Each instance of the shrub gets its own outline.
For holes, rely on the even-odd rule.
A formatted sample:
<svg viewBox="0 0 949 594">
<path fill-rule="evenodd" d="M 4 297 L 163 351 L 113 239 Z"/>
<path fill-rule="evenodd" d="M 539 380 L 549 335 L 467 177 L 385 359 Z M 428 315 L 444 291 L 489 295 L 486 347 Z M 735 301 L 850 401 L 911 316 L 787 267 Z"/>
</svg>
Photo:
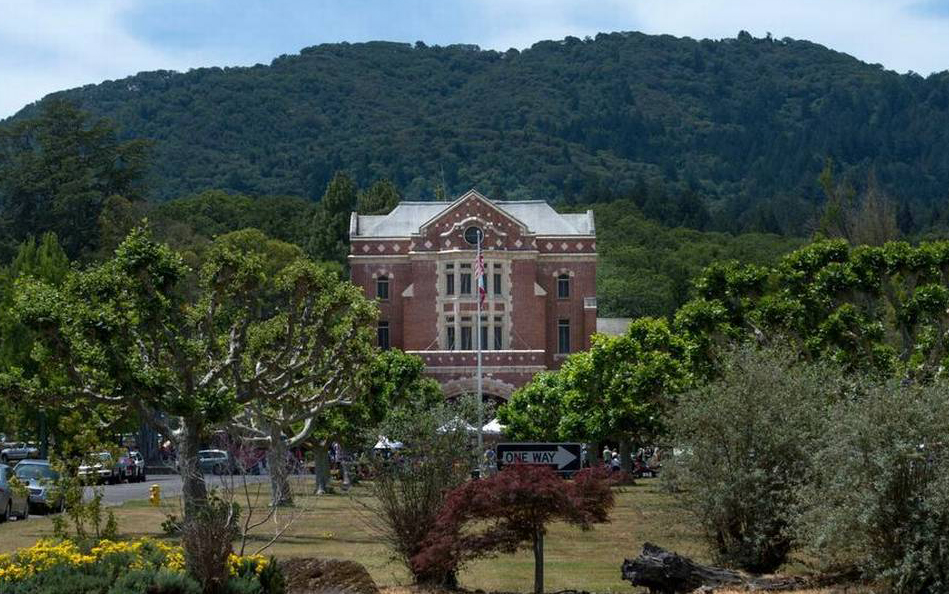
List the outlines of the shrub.
<svg viewBox="0 0 949 594">
<path fill-rule="evenodd" d="M 809 454 L 821 437 L 823 413 L 842 385 L 835 370 L 823 366 L 801 363 L 788 351 L 774 348 L 760 349 L 750 345 L 739 347 L 724 358 L 721 377 L 683 396 L 671 423 L 676 453 L 673 491 L 694 514 L 703 528 L 706 540 L 720 563 L 756 572 L 771 572 L 786 560 L 793 543 L 791 524 L 796 494 L 812 471 Z"/>
<path fill-rule="evenodd" d="M 412 573 L 417 582 L 427 582 L 429 577 L 415 573 L 411 559 L 421 550 L 424 540 L 434 527 L 447 493 L 465 481 L 481 456 L 470 448 L 470 438 L 463 419 L 473 420 L 474 404 L 466 400 L 456 405 L 444 404 L 436 406 L 402 406 L 381 425 L 372 437 L 373 444 L 380 434 L 404 444 L 404 448 L 387 457 L 378 454 L 370 462 L 375 480 L 370 484 L 377 503 L 368 508 L 373 517 L 372 523 L 383 539 Z M 451 580 L 440 585 L 454 585 Z"/>
<path fill-rule="evenodd" d="M 184 572 L 185 561 L 182 547 L 147 538 L 130 541 L 102 541 L 86 551 L 72 541 L 41 540 L 31 547 L 19 550 L 11 555 L 0 555 L 0 593 L 12 594 L 197 594 L 203 591 L 203 587 Z M 285 589 L 282 576 L 275 564 L 259 556 L 243 557 L 232 555 L 226 561 L 227 576 L 219 586 L 221 592 L 253 592 L 259 594 L 283 594 Z"/>
<path fill-rule="evenodd" d="M 184 547 L 187 572 L 201 583 L 205 592 L 215 593 L 221 591 L 228 579 L 228 561 L 233 553 L 233 541 L 238 536 L 240 508 L 236 503 L 224 500 L 211 493 L 206 504 L 197 507 L 181 525 L 182 543 Z"/>
<path fill-rule="evenodd" d="M 535 560 L 534 592 L 543 593 L 543 538 L 548 523 L 559 519 L 587 530 L 592 524 L 609 521 L 608 514 L 615 501 L 604 469 L 587 469 L 577 474 L 572 482 L 565 481 L 547 467 L 512 465 L 492 477 L 463 484 L 449 494 L 435 526 L 427 538 L 421 551 L 411 559 L 415 576 L 425 576 L 429 582 L 444 582 L 453 577 L 465 562 L 496 553 L 512 553 L 521 548 L 531 544 Z M 465 530 L 473 526 L 484 526 L 481 531 Z"/>
<path fill-rule="evenodd" d="M 804 491 L 799 527 L 801 541 L 809 545 L 816 558 L 823 559 L 823 569 L 857 567 L 868 578 L 884 582 L 890 591 L 907 594 L 949 591 L 949 424 L 949 384 L 943 382 L 928 386 L 892 384 L 867 385 L 860 397 L 840 402 L 830 414 L 833 429 L 812 455 L 815 479 Z"/>
</svg>

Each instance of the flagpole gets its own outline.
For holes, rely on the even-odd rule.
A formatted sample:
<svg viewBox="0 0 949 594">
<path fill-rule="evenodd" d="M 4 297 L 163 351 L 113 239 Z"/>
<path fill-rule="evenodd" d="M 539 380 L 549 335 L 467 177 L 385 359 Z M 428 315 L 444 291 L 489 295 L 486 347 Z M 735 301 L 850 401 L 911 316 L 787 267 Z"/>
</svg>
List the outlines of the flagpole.
<svg viewBox="0 0 949 594">
<path fill-rule="evenodd" d="M 481 268 L 481 274 L 478 280 L 477 333 L 477 393 L 478 427 L 477 431 L 478 445 L 479 467 L 481 461 L 483 445 L 483 428 L 484 424 L 483 411 L 482 376 L 482 350 L 481 313 L 482 289 L 485 276 L 483 265 L 481 250 L 483 231 L 479 230 L 478 234 L 477 249 L 477 253 L 478 263 Z"/>
</svg>

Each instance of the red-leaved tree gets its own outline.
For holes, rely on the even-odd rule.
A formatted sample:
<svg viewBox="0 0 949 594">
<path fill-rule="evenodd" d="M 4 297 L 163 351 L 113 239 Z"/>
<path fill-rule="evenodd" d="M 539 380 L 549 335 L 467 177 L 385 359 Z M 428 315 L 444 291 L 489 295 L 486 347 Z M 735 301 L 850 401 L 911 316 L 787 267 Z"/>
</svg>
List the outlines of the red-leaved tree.
<svg viewBox="0 0 949 594">
<path fill-rule="evenodd" d="M 614 499 L 607 476 L 602 469 L 587 469 L 576 474 L 571 482 L 564 480 L 547 467 L 512 465 L 490 478 L 468 482 L 449 492 L 435 527 L 426 539 L 422 549 L 411 561 L 414 575 L 419 582 L 455 586 L 457 573 L 465 563 L 474 559 L 499 553 L 512 553 L 529 545 L 533 548 L 535 562 L 534 592 L 543 593 L 543 540 L 547 524 L 554 521 L 563 521 L 587 530 L 594 524 L 608 522 Z M 478 530 L 469 530 L 474 525 Z"/>
</svg>

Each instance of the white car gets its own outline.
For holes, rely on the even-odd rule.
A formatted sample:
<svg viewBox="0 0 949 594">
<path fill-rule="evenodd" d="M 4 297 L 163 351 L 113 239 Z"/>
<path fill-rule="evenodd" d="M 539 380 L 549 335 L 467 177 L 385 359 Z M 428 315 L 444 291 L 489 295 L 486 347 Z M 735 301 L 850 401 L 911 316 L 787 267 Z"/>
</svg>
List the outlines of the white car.
<svg viewBox="0 0 949 594">
<path fill-rule="evenodd" d="M 95 455 L 99 461 L 91 465 L 87 464 L 81 465 L 78 469 L 78 476 L 97 483 L 104 483 L 115 484 L 121 481 L 121 471 L 109 452 L 101 452 Z"/>
<path fill-rule="evenodd" d="M 145 461 L 143 456 L 137 451 L 131 451 L 120 459 L 120 464 L 124 469 L 125 477 L 129 483 L 136 482 L 144 482 L 146 478 Z"/>
</svg>

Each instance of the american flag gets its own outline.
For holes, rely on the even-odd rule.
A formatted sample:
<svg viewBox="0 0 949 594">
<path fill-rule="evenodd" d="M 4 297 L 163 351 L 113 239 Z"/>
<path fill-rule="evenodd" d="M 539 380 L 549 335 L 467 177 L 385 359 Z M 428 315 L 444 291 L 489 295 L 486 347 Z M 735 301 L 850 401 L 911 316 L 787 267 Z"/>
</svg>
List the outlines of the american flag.
<svg viewBox="0 0 949 594">
<path fill-rule="evenodd" d="M 483 256 L 479 248 L 477 255 L 475 269 L 476 267 L 476 281 L 479 293 L 479 302 L 483 305 L 486 298 L 485 275 Z"/>
</svg>

